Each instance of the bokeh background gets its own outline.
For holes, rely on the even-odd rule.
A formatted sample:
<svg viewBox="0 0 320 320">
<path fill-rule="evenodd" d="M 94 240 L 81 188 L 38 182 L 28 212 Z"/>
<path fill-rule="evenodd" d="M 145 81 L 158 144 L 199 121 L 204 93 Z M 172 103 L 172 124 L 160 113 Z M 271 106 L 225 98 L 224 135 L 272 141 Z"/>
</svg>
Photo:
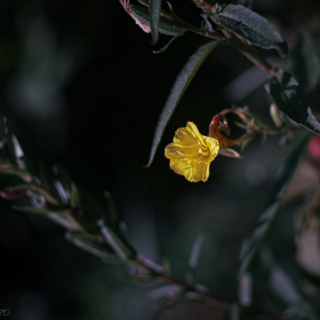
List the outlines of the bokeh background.
<svg viewBox="0 0 320 320">
<path fill-rule="evenodd" d="M 116 0 L 68 0 L 24 1 L 0 0 L 0 111 L 8 118 L 10 130 L 15 134 L 36 171 L 41 159 L 49 169 L 55 162 L 63 164 L 79 187 L 89 193 L 104 205 L 103 191 L 108 190 L 112 194 L 127 225 L 129 238 L 138 252 L 148 258 L 169 263 L 174 277 L 184 280 L 189 254 L 198 233 L 206 235 L 197 273 L 198 281 L 206 285 L 214 292 L 232 300 L 236 299 L 236 276 L 241 242 L 251 231 L 268 198 L 275 172 L 290 150 L 290 145 L 280 155 L 276 155 L 278 138 L 269 138 L 262 146 L 259 138 L 249 146 L 241 161 L 220 156 L 211 165 L 210 179 L 205 183 L 190 183 L 170 170 L 168 161 L 163 154 L 164 147 L 171 142 L 175 131 L 190 121 L 195 122 L 201 133 L 206 134 L 212 116 L 233 104 L 241 106 L 247 105 L 254 110 L 268 116 L 270 101 L 262 85 L 267 78 L 236 50 L 228 46 L 218 46 L 199 70 L 176 110 L 165 132 L 153 164 L 147 169 L 143 167 L 147 162 L 157 120 L 176 76 L 191 54 L 208 39 L 189 33 L 177 39 L 165 53 L 155 55 L 152 51 L 161 47 L 171 38 L 162 35 L 156 48 L 151 45 L 151 36 L 142 31 Z M 131 270 L 121 264 L 108 265 L 74 247 L 63 239 L 64 230 L 44 217 L 13 212 L 8 201 L 2 200 L 0 204 L 0 249 L 1 257 L 0 288 L 0 309 L 11 309 L 10 319 L 19 320 L 59 319 L 64 320 L 111 320 L 147 319 L 161 303 L 149 293 L 159 284 L 138 282 L 133 278 Z M 277 26 L 290 45 L 294 42 L 293 26 L 298 23 L 305 23 L 320 44 L 320 3 L 316 0 L 253 0 L 253 10 L 265 16 Z M 269 242 L 282 266 L 298 280 L 305 276 L 295 261 L 294 228 L 294 209 L 288 207 L 272 227 Z M 215 319 L 222 315 L 216 309 L 199 303 L 181 302 L 175 308 L 165 311 L 160 319 Z M 201 21 L 200 10 L 195 8 L 191 1 L 174 0 L 175 13 L 185 20 L 199 26 Z M 285 69 L 287 62 L 277 57 L 276 51 L 271 50 L 262 53 L 275 64 Z M 308 299 L 319 302 L 319 289 L 315 287 Z M 241 130 L 232 127 L 234 137 L 241 134 Z M 270 300 L 264 307 L 276 310 Z M 261 291 L 254 302 L 260 304 Z"/>
</svg>

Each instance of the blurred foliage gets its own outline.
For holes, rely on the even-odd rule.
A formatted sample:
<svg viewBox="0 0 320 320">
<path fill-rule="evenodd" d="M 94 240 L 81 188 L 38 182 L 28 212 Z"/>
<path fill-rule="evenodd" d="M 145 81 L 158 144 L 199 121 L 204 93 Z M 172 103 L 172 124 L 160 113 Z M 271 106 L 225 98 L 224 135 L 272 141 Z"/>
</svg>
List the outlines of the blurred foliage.
<svg viewBox="0 0 320 320">
<path fill-rule="evenodd" d="M 76 1 L 13 1 L 5 0 L 0 2 L 0 111 L 5 120 L 0 127 L 0 168 L 1 180 L 0 247 L 4 263 L 1 275 L 0 309 L 9 309 L 11 319 L 37 320 L 44 319 L 204 319 L 274 317 L 292 319 L 318 319 L 320 295 L 319 259 L 320 255 L 319 208 L 320 139 L 316 134 L 305 139 L 308 129 L 319 133 L 320 99 L 319 75 L 320 35 L 320 3 L 314 0 L 250 1 L 173 1 L 169 4 L 158 1 L 142 1 L 129 3 L 112 0 Z M 241 161 L 218 156 L 211 167 L 211 175 L 206 183 L 192 184 L 170 170 L 161 150 L 171 141 L 175 131 L 190 121 L 196 123 L 200 132 L 205 132 L 212 117 L 217 114 L 227 115 L 214 124 L 239 148 L 234 152 L 224 149 L 225 155 L 244 156 Z M 286 49 L 290 47 L 288 57 L 282 58 L 274 48 Z M 152 54 L 169 43 L 164 54 Z M 148 169 L 143 168 L 152 150 Z M 143 33 L 136 23 L 152 34 Z"/>
</svg>

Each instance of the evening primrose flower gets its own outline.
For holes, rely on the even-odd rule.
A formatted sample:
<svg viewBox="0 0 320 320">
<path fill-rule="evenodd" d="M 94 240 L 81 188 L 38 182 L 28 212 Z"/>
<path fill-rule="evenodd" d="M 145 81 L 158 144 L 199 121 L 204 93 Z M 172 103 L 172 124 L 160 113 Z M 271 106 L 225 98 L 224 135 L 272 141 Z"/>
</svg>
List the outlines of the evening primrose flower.
<svg viewBox="0 0 320 320">
<path fill-rule="evenodd" d="M 165 155 L 170 161 L 170 166 L 173 171 L 180 175 L 183 175 L 188 181 L 192 182 L 207 181 L 209 174 L 209 167 L 212 161 L 214 160 L 218 153 L 220 148 L 218 140 L 212 137 L 203 136 L 199 133 L 198 129 L 194 123 L 188 121 L 187 127 L 179 128 L 176 132 L 172 143 L 165 148 Z"/>
</svg>

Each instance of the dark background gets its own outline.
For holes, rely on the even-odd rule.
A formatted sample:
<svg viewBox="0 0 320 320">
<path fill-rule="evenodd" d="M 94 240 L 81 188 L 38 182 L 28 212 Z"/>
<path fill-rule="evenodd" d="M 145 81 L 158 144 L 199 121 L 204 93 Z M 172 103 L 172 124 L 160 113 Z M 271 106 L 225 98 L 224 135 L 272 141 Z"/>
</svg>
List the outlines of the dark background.
<svg viewBox="0 0 320 320">
<path fill-rule="evenodd" d="M 104 206 L 103 191 L 108 190 L 113 196 L 127 224 L 130 239 L 140 254 L 160 262 L 165 258 L 170 262 L 173 276 L 183 281 L 191 248 L 199 231 L 206 236 L 198 271 L 198 281 L 231 300 L 236 298 L 235 283 L 241 240 L 250 233 L 267 199 L 276 169 L 283 161 L 288 149 L 280 156 L 276 156 L 277 138 L 269 138 L 263 147 L 258 140 L 248 147 L 241 161 L 220 156 L 211 164 L 209 180 L 205 183 L 190 183 L 170 170 L 168 161 L 163 154 L 164 147 L 171 142 L 175 131 L 190 121 L 195 123 L 202 134 L 206 134 L 212 116 L 233 104 L 246 105 L 267 115 L 270 101 L 262 86 L 255 88 L 255 77 L 239 81 L 251 94 L 238 100 L 235 88 L 224 91 L 228 84 L 253 65 L 234 49 L 228 46 L 217 47 L 200 69 L 184 96 L 167 127 L 152 166 L 148 169 L 142 167 L 147 163 L 156 123 L 176 76 L 191 54 L 209 39 L 189 33 L 174 42 L 165 53 L 155 55 L 152 51 L 163 46 L 170 38 L 162 35 L 156 48 L 151 45 L 151 36 L 143 32 L 125 12 L 119 3 L 112 0 L 68 1 L 17 1 L 1 0 L 0 5 L 0 105 L 2 114 L 7 116 L 10 130 L 15 133 L 34 169 L 38 170 L 41 158 L 49 169 L 56 162 L 63 164 L 79 187 L 90 193 Z M 0 293 L 0 308 L 12 310 L 9 318 L 17 320 L 62 319 L 92 320 L 107 319 L 145 319 L 160 305 L 148 292 L 157 286 L 153 283 L 138 283 L 132 277 L 129 269 L 121 265 L 107 265 L 74 247 L 63 239 L 64 230 L 44 217 L 17 213 L 10 209 L 11 203 L 1 200 L 0 205 L 0 250 L 1 254 Z M 277 26 L 290 45 L 293 25 L 300 22 L 305 23 L 319 41 L 320 34 L 320 1 L 274 1 L 254 0 L 253 9 L 268 18 Z M 283 214 L 272 231 L 275 254 L 292 273 L 299 276 L 300 272 L 294 261 L 294 251 L 292 213 L 288 211 Z M 163 319 L 211 319 L 219 315 L 216 309 L 197 303 L 181 303 L 172 311 L 167 311 L 162 315 Z M 200 12 L 190 1 L 173 1 L 175 13 L 188 22 L 199 26 L 201 21 Z M 273 57 L 276 64 L 285 65 L 287 61 L 278 59 L 274 50 L 263 52 L 266 57 Z M 251 69 L 259 80 L 264 77 L 257 69 Z M 235 137 L 242 132 L 233 128 Z"/>
</svg>

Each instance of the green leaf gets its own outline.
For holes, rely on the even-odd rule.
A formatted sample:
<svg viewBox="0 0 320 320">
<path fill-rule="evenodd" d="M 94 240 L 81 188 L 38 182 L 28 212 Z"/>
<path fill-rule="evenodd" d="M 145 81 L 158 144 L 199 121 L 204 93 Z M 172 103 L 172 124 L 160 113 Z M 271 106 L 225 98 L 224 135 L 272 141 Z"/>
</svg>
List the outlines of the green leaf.
<svg viewBox="0 0 320 320">
<path fill-rule="evenodd" d="M 271 49 L 273 48 L 278 50 L 280 56 L 285 56 L 287 53 L 287 45 L 278 33 L 274 29 L 272 25 L 264 18 L 247 8 L 241 5 L 236 5 L 230 4 L 221 11 L 216 19 L 216 23 L 231 32 L 236 34 L 250 43 L 266 49 Z"/>
<path fill-rule="evenodd" d="M 169 96 L 164 107 L 160 116 L 159 121 L 156 128 L 153 141 L 149 160 L 146 166 L 147 168 L 151 165 L 165 128 L 170 118 L 183 95 L 194 76 L 202 64 L 216 45 L 220 43 L 217 41 L 212 41 L 200 47 L 189 59 L 180 72 L 172 88 Z"/>
<path fill-rule="evenodd" d="M 306 150 L 309 141 L 311 137 L 310 133 L 292 152 L 279 170 L 276 177 L 275 185 L 270 195 L 270 198 L 257 223 L 256 227 L 250 240 L 243 251 L 240 258 L 240 266 L 238 274 L 238 279 L 240 281 L 256 254 L 264 238 L 271 226 L 275 218 L 279 211 L 283 196 L 284 196 L 288 186 L 299 163 Z"/>
<path fill-rule="evenodd" d="M 187 30 L 187 29 L 175 22 L 165 17 L 161 16 L 158 24 L 158 28 L 161 33 L 171 36 L 176 36 L 183 35 Z M 137 19 L 146 25 L 150 27 L 150 18 L 149 14 L 148 9 L 145 8 L 137 5 L 130 5 L 129 9 L 131 14 Z"/>
<path fill-rule="evenodd" d="M 320 68 L 315 47 L 314 46 L 312 37 L 308 30 L 305 27 L 301 26 L 298 29 L 300 37 L 298 44 L 291 50 L 289 59 L 290 65 L 290 72 L 297 78 L 302 89 L 310 92 L 315 90 L 318 85 L 319 87 L 320 77 Z"/>
<path fill-rule="evenodd" d="M 308 102 L 296 80 L 287 72 L 283 71 L 279 71 L 278 77 L 273 77 L 265 86 L 265 87 L 271 98 L 277 107 L 282 111 L 289 117 L 296 122 L 311 131 L 315 133 L 320 134 L 320 124 L 313 115 L 309 106 L 308 107 Z"/>
<path fill-rule="evenodd" d="M 156 54 L 165 52 L 174 40 L 178 38 L 180 35 L 173 37 L 166 45 L 159 50 L 155 51 L 153 51 L 153 53 L 157 53 Z"/>
<path fill-rule="evenodd" d="M 150 18 L 151 32 L 154 44 L 156 44 L 158 41 L 159 34 L 158 33 L 160 16 L 161 4 L 161 0 L 150 0 L 150 4 L 149 9 Z"/>
</svg>

